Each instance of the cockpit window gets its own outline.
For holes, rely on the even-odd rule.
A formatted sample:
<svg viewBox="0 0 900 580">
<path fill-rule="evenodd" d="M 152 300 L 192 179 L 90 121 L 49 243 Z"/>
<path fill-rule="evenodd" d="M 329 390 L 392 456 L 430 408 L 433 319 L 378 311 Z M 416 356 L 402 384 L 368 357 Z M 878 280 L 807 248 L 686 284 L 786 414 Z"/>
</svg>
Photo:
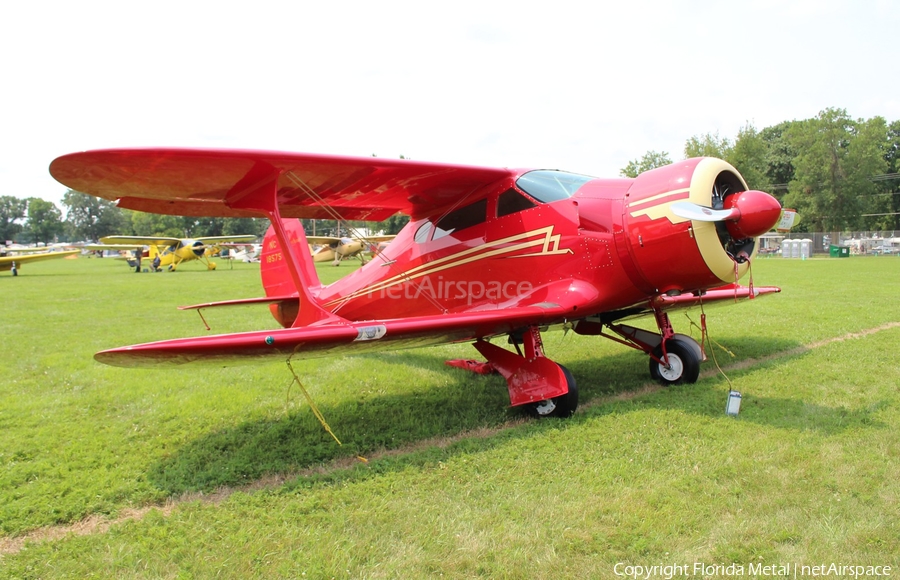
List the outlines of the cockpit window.
<svg viewBox="0 0 900 580">
<path fill-rule="evenodd" d="M 435 232 L 432 239 L 436 240 L 457 231 L 485 222 L 486 218 L 487 200 L 482 198 L 482 200 L 461 208 L 452 211 L 438 221 L 435 226 Z"/>
<path fill-rule="evenodd" d="M 536 204 L 515 190 L 510 189 L 499 195 L 497 209 L 497 217 L 501 217 L 522 211 L 536 206 Z"/>
<path fill-rule="evenodd" d="M 520 189 L 543 203 L 548 203 L 569 198 L 583 185 L 593 177 L 559 171 L 545 170 L 536 170 L 524 174 L 517 179 L 516 184 Z"/>
<path fill-rule="evenodd" d="M 430 221 L 426 220 L 423 224 L 419 226 L 414 236 L 414 241 L 417 243 L 423 243 L 427 241 L 431 232 L 433 225 Z"/>
</svg>

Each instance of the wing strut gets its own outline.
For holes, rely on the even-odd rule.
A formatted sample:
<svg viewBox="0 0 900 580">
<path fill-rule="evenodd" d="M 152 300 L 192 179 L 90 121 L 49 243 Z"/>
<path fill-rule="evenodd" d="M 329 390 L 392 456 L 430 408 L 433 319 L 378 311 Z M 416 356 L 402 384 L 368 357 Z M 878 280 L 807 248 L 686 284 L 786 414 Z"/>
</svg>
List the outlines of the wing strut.
<svg viewBox="0 0 900 580">
<path fill-rule="evenodd" d="M 321 286 L 310 255 L 305 253 L 304 259 L 299 256 L 285 229 L 278 206 L 278 182 L 279 172 L 273 168 L 257 166 L 226 195 L 226 204 L 233 208 L 254 210 L 263 212 L 270 220 L 287 264 L 288 270 L 299 295 L 300 304 L 299 313 L 291 327 L 299 327 L 327 323 L 347 324 L 347 320 L 332 313 L 322 307 L 313 297 L 311 289 Z M 298 246 L 304 248 L 308 247 L 302 226 L 299 232 Z"/>
<path fill-rule="evenodd" d="M 319 194 L 292 171 L 288 171 L 284 174 L 315 203 L 320 205 L 338 224 L 338 237 L 340 237 L 340 225 L 342 221 L 349 231 L 359 239 L 364 241 L 368 245 L 372 245 L 367 236 L 363 236 L 361 232 L 345 219 L 324 199 Z M 385 258 L 379 254 L 376 255 L 386 262 Z M 336 261 L 339 259 L 336 252 Z"/>
</svg>

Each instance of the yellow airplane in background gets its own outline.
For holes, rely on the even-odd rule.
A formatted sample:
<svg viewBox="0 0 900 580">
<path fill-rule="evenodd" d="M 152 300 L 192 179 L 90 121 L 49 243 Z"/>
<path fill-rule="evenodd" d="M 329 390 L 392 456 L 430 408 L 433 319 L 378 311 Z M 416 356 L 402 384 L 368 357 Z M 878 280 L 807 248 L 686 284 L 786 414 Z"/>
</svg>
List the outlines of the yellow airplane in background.
<svg viewBox="0 0 900 580">
<path fill-rule="evenodd" d="M 101 244 L 112 248 L 127 246 L 134 248 L 138 246 L 149 246 L 149 252 L 148 256 L 155 271 L 166 268 L 170 271 L 176 270 L 180 264 L 186 261 L 197 260 L 204 262 L 209 270 L 216 270 L 216 264 L 208 259 L 207 253 L 215 253 L 219 244 L 230 242 L 251 242 L 257 239 L 255 235 L 235 235 L 233 236 L 215 236 L 192 238 L 177 238 L 160 236 L 154 237 L 130 236 L 108 236 L 100 239 Z"/>
<path fill-rule="evenodd" d="M 344 258 L 357 257 L 365 264 L 365 259 L 363 255 L 363 251 L 370 251 L 374 254 L 380 252 L 386 244 L 396 236 L 390 235 L 380 235 L 363 238 L 315 236 L 307 236 L 307 241 L 310 245 L 319 247 L 311 250 L 314 262 L 322 262 L 331 261 L 337 267 Z"/>
<path fill-rule="evenodd" d="M 17 276 L 22 263 L 53 259 L 63 258 L 80 253 L 80 250 L 46 252 L 44 248 L 20 248 L 10 249 L 2 248 L 0 251 L 0 271 L 11 271 L 13 276 Z"/>
</svg>

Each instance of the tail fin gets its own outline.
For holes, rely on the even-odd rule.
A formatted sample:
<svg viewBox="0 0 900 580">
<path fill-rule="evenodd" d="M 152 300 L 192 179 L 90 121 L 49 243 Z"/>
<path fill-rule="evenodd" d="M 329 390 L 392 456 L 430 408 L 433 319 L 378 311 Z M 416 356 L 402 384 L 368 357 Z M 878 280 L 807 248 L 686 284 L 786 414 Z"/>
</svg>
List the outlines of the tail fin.
<svg viewBox="0 0 900 580">
<path fill-rule="evenodd" d="M 292 295 L 297 292 L 287 264 L 281 251 L 273 226 L 270 225 L 265 235 L 261 253 L 261 279 L 267 297 Z M 291 244 L 297 246 L 297 252 L 309 253 L 300 219 L 283 219 L 284 227 L 289 236 Z M 311 261 L 302 260 L 305 282 L 310 285 L 311 289 L 316 290 L 322 286 L 317 273 Z"/>
<path fill-rule="evenodd" d="M 305 288 L 296 287 L 286 256 L 282 251 L 273 226 L 269 227 L 264 238 L 261 256 L 261 278 L 266 297 L 282 297 L 286 299 L 270 304 L 270 310 L 274 318 L 284 327 L 303 325 L 333 317 L 331 313 L 325 311 L 315 302 L 314 295 L 322 286 L 311 257 L 302 224 L 299 219 L 285 219 L 281 222 L 296 255 L 301 257 L 299 275 Z M 300 316 L 304 303 L 306 312 L 301 320 Z"/>
</svg>

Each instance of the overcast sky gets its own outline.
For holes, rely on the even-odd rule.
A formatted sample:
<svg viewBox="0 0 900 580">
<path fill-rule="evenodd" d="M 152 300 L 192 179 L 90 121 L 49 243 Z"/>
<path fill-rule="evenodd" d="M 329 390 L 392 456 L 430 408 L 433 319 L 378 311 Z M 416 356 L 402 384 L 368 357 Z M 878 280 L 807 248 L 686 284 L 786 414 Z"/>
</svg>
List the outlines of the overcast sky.
<svg viewBox="0 0 900 580">
<path fill-rule="evenodd" d="M 884 117 L 888 122 L 900 119 L 900 77 L 897 73 L 900 3 L 887 0 L 619 1 L 589 0 L 408 2 L 164 0 L 150 2 L 39 0 L 6 3 L 0 11 L 0 194 L 59 201 L 66 189 L 49 176 L 48 165 L 58 155 L 95 148 L 164 146 L 256 149 L 389 157 L 490 166 L 557 168 L 612 178 L 629 162 L 654 149 L 680 160 L 686 139 L 711 132 L 733 139 L 748 122 L 760 129 L 783 121 L 813 117 L 826 107 L 844 108 L 854 118 Z"/>
</svg>

